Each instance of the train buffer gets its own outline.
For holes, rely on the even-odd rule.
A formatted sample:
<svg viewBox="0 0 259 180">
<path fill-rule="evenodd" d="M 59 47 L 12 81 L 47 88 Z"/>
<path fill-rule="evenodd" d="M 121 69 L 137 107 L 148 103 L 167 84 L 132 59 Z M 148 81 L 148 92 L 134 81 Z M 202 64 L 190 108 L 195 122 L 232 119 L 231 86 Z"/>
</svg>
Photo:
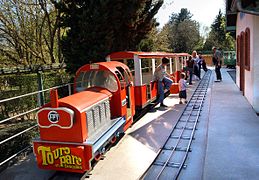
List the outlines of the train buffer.
<svg viewBox="0 0 259 180">
<path fill-rule="evenodd" d="M 196 121 L 197 115 L 190 116 L 190 112 L 184 112 L 186 105 L 182 104 L 178 104 L 178 99 L 177 95 L 171 95 L 166 98 L 165 104 L 170 107 L 166 109 L 159 109 L 157 106 L 154 111 L 148 113 L 144 116 L 131 127 L 117 144 L 110 149 L 105 155 L 104 159 L 97 163 L 87 179 L 152 179 L 145 175 L 153 162 L 159 169 L 166 165 L 165 169 L 176 170 L 182 166 L 178 179 L 258 179 L 259 173 L 259 155 L 258 151 L 259 147 L 259 118 L 249 104 L 231 78 L 227 69 L 222 68 L 223 81 L 218 83 L 214 83 L 215 75 L 214 69 L 212 70 L 204 100 L 201 106 L 193 105 L 194 114 L 196 114 L 200 108 L 200 115 L 197 122 L 196 128 L 185 129 L 184 134 L 176 134 L 182 129 L 176 129 L 174 134 L 170 135 L 173 128 L 184 113 L 180 121 L 181 125 L 187 122 L 187 127 L 191 127 Z M 26 158 L 8 168 L 0 173 L 0 179 L 24 179 L 28 180 L 33 179 L 63 179 L 53 176 L 56 171 L 41 170 L 37 168 L 34 156 L 31 154 Z M 169 159 L 167 165 L 165 157 L 172 149 L 178 149 L 179 156 L 184 153 L 184 150 L 188 151 L 188 155 L 186 159 L 183 163 L 175 159 Z M 195 81 L 194 85 L 188 88 L 188 97 L 191 98 L 199 84 L 199 81 Z M 164 146 L 168 138 L 172 143 L 180 139 L 181 143 L 178 148 L 174 146 Z M 171 176 L 170 171 L 163 171 L 158 179 L 167 179 Z M 191 139 L 190 149 L 187 148 L 189 144 L 183 144 Z M 73 174 L 68 173 L 65 178 L 73 177 Z M 162 153 L 164 155 L 155 161 L 156 157 Z M 193 96 L 199 100 L 201 96 Z M 157 169 L 153 169 L 152 173 L 156 173 Z M 194 130 L 194 136 L 189 135 Z"/>
</svg>

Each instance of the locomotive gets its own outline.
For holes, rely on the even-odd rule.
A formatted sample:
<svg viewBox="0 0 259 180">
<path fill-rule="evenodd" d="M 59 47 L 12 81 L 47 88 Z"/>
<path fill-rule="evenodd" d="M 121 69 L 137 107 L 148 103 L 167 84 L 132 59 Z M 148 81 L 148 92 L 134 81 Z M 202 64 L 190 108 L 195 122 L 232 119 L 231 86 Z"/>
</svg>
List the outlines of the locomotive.
<svg viewBox="0 0 259 180">
<path fill-rule="evenodd" d="M 57 90 L 50 91 L 50 102 L 42 107 L 37 113 L 37 120 L 40 137 L 33 140 L 33 149 L 37 162 L 38 168 L 80 173 L 89 172 L 92 168 L 92 162 L 98 161 L 106 150 L 107 145 L 115 143 L 118 136 L 126 131 L 133 124 L 133 118 L 135 114 L 157 98 L 157 82 L 148 79 L 149 75 L 146 70 L 144 73 L 141 64 L 143 59 L 151 59 L 151 66 L 150 73 L 152 74 L 156 65 L 156 60 L 160 60 L 163 56 L 170 58 L 170 74 L 179 74 L 181 67 L 189 55 L 186 53 L 179 53 L 181 54 L 156 52 L 152 53 L 138 52 L 119 52 L 108 55 L 107 62 L 101 62 L 82 66 L 76 73 L 74 81 L 74 92 L 72 95 L 59 99 Z M 128 59 L 133 59 L 133 71 L 125 64 Z M 175 84 L 170 91 L 177 94 L 176 85 Z M 177 71 L 173 72 L 173 66 L 176 66 Z M 178 76 L 175 76 L 175 81 L 177 81 Z M 125 63 L 119 62 L 121 59 Z"/>
</svg>

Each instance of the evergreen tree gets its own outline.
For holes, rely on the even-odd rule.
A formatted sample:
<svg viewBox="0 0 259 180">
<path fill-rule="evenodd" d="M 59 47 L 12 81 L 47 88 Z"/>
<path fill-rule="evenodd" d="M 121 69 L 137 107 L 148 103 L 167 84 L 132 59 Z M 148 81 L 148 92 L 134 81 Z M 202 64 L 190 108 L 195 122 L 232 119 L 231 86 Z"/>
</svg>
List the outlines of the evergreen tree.
<svg viewBox="0 0 259 180">
<path fill-rule="evenodd" d="M 219 40 L 217 41 L 222 42 L 225 40 L 226 31 L 225 30 L 225 18 L 222 14 L 221 10 L 220 10 L 218 15 L 216 17 L 213 24 L 211 26 L 212 31 L 217 33 L 215 33 L 215 37 Z"/>
<path fill-rule="evenodd" d="M 207 39 L 204 45 L 204 50 L 212 51 L 211 50 L 211 48 L 214 46 L 220 48 L 221 48 L 224 50 L 234 50 L 235 48 L 235 40 L 228 34 L 230 33 L 226 33 L 226 20 L 224 15 L 223 15 L 220 10 L 219 13 L 216 17 L 214 21 L 211 26 L 211 30 Z"/>
<path fill-rule="evenodd" d="M 169 23 L 165 24 L 161 31 L 157 34 L 157 37 L 155 41 L 156 49 L 156 51 L 159 51 L 172 52 L 171 45 L 171 43 L 169 39 L 170 27 Z"/>
<path fill-rule="evenodd" d="M 104 61 L 105 56 L 113 51 L 136 50 L 141 40 L 145 39 L 149 33 L 157 24 L 154 17 L 163 3 L 163 0 L 86 0 L 64 0 L 54 2 L 56 6 L 61 12 L 61 25 L 66 31 L 63 37 L 62 44 L 62 48 L 65 59 L 66 62 L 70 71 L 74 72 L 79 67 L 87 63 L 92 62 Z"/>
<path fill-rule="evenodd" d="M 187 8 L 183 8 L 179 11 L 181 12 L 177 14 L 178 13 L 173 13 L 171 17 L 170 18 L 170 22 L 171 24 L 175 24 L 178 25 L 180 23 L 185 21 L 186 20 L 191 20 L 192 16 L 193 16 Z"/>
<path fill-rule="evenodd" d="M 170 27 L 169 33 L 170 47 L 173 51 L 174 52 L 192 52 L 196 48 L 200 41 L 201 37 L 199 31 L 199 23 L 191 19 L 192 15 L 186 8 L 184 8 L 177 14 L 173 13 L 170 19 L 169 25 Z"/>
</svg>

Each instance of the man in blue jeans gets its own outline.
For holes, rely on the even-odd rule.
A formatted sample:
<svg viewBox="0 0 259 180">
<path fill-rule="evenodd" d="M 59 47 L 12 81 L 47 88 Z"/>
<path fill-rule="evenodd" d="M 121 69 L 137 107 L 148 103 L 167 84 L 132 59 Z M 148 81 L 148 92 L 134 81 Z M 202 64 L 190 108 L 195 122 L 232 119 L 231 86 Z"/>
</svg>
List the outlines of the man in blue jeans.
<svg viewBox="0 0 259 180">
<path fill-rule="evenodd" d="M 166 71 L 166 67 L 169 63 L 169 59 L 164 57 L 163 59 L 162 57 L 162 62 L 156 69 L 154 75 L 154 80 L 157 80 L 158 82 L 158 91 L 159 97 L 158 102 L 160 103 L 160 107 L 168 107 L 163 103 L 164 97 L 164 93 L 166 90 L 170 90 L 170 88 L 173 82 L 170 78 L 170 76 Z"/>
<path fill-rule="evenodd" d="M 189 85 L 192 85 L 192 81 L 193 71 L 194 67 L 193 69 L 194 65 L 194 61 L 192 57 L 193 56 L 189 56 L 188 60 L 187 61 L 187 70 L 189 73 Z"/>
<path fill-rule="evenodd" d="M 221 59 L 222 54 L 221 53 L 216 47 L 214 47 L 212 48 L 213 52 L 213 62 L 215 66 L 215 70 L 217 81 L 215 82 L 221 82 L 222 80 L 221 72 L 220 71 L 222 62 Z"/>
</svg>

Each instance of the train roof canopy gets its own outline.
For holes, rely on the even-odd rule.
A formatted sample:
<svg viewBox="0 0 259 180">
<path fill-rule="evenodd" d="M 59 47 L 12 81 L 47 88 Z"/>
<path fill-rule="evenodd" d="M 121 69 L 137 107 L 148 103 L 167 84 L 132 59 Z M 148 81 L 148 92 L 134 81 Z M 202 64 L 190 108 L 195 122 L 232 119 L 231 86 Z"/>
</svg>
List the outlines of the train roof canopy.
<svg viewBox="0 0 259 180">
<path fill-rule="evenodd" d="M 81 71 L 87 71 L 92 69 L 99 70 L 108 70 L 112 72 L 113 74 L 117 74 L 115 72 L 117 69 L 117 67 L 122 67 L 124 69 L 128 69 L 128 67 L 124 64 L 120 62 L 116 62 L 114 61 L 112 62 L 99 62 L 91 64 L 86 64 L 79 68 L 76 73 L 76 77 Z"/>
<path fill-rule="evenodd" d="M 109 57 L 111 61 L 112 60 L 129 59 L 134 59 L 134 55 L 137 55 L 140 59 L 151 58 L 158 58 L 169 57 L 167 58 L 182 56 L 189 56 L 189 54 L 187 53 L 177 53 L 159 52 L 148 52 L 130 51 L 122 51 L 118 52 L 114 52 L 108 55 L 107 57 Z"/>
</svg>

